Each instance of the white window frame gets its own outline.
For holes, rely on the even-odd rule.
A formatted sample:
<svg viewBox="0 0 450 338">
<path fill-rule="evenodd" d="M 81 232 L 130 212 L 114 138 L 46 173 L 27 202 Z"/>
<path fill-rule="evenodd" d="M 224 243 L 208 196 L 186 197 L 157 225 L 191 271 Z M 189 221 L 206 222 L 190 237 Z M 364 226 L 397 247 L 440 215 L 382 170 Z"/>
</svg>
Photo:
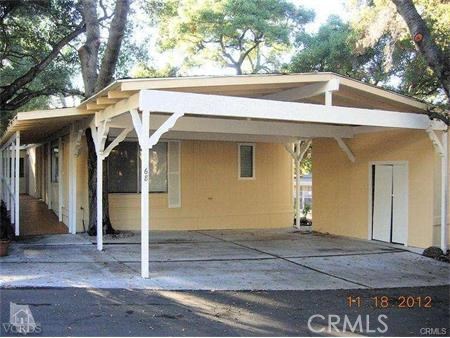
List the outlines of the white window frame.
<svg viewBox="0 0 450 338">
<path fill-rule="evenodd" d="M 237 160 L 238 164 L 238 179 L 241 180 L 255 180 L 256 178 L 256 174 L 255 176 L 256 170 L 256 162 L 255 158 L 256 150 L 256 144 L 254 143 L 238 143 L 238 156 Z M 241 146 L 251 146 L 252 148 L 252 177 L 241 177 Z"/>
</svg>

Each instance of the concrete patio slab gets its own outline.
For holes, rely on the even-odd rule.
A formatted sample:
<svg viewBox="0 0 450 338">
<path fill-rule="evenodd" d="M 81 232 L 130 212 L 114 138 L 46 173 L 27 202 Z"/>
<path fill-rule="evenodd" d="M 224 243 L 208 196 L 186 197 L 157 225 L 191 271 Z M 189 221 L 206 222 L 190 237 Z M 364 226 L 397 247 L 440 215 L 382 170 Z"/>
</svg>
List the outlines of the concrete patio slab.
<svg viewBox="0 0 450 338">
<path fill-rule="evenodd" d="M 227 260 L 248 259 L 271 258 L 273 256 L 238 246 L 232 243 L 218 241 L 216 242 L 188 242 L 157 244 L 150 244 L 149 248 L 150 256 L 150 261 L 163 262 L 174 261 L 209 260 Z M 141 249 L 140 245 L 121 244 L 113 245 L 106 244 L 104 248 L 106 253 L 118 261 L 133 262 L 140 262 Z"/>
<path fill-rule="evenodd" d="M 75 234 L 56 234 L 52 235 L 45 235 L 29 236 L 21 237 L 19 241 L 14 243 L 16 245 L 84 245 L 88 245 L 92 244 L 91 241 L 87 240 L 83 235 L 79 234 L 73 235 Z"/>
<path fill-rule="evenodd" d="M 4 288 L 35 287 L 55 287 L 59 288 L 64 287 L 91 288 L 138 288 L 161 289 L 152 279 L 141 279 L 137 272 L 118 262 L 105 262 L 101 263 L 97 262 L 83 263 L 20 263 L 22 268 L 18 269 L 18 264 L 1 262 L 2 277 L 0 281 L 0 287 Z"/>
<path fill-rule="evenodd" d="M 164 244 L 169 243 L 180 243 L 203 242 L 216 242 L 220 240 L 195 231 L 163 231 L 151 230 L 149 236 L 150 243 Z M 117 236 L 115 235 L 104 235 L 103 240 L 104 244 L 139 244 L 141 241 L 141 237 L 140 232 L 132 231 L 124 231 Z M 85 240 L 96 245 L 96 237 L 85 234 L 80 234 Z"/>
<path fill-rule="evenodd" d="M 327 236 L 311 234 L 298 234 L 296 238 L 291 238 L 283 240 L 278 239 L 270 240 L 232 240 L 232 242 L 245 247 L 251 248 L 273 255 L 283 257 L 299 257 L 322 256 L 347 255 L 362 254 L 385 253 L 404 251 L 404 249 L 395 248 L 374 242 L 364 241 L 332 236 Z M 223 236 L 224 240 L 229 241 L 228 236 Z"/>
<path fill-rule="evenodd" d="M 10 256 L 0 258 L 0 287 L 68 287 L 121 288 L 180 290 L 308 290 L 399 287 L 416 286 L 450 285 L 448 264 L 432 260 L 387 244 L 318 234 L 304 234 L 285 229 L 271 230 L 162 232 L 150 232 L 150 279 L 141 279 L 140 274 L 140 246 L 138 233 L 127 243 L 112 238 L 104 246 L 104 252 L 99 252 L 86 235 L 39 236 L 11 244 Z"/>
<path fill-rule="evenodd" d="M 327 273 L 339 276 L 359 283 L 363 283 L 373 288 L 390 288 L 399 286 L 403 287 L 424 286 L 450 285 L 450 264 L 444 263 L 409 252 L 396 252 L 388 255 L 363 255 L 327 257 L 301 258 L 290 259 L 290 260 L 311 268 Z"/>
<path fill-rule="evenodd" d="M 112 262 L 116 260 L 110 255 L 97 251 L 93 245 L 90 242 L 89 245 L 77 245 L 73 244 L 69 245 L 13 245 L 11 246 L 9 255 L 0 259 L 0 264 L 4 262 L 15 263 L 62 263 L 85 262 Z"/>
<path fill-rule="evenodd" d="M 337 289 L 352 289 L 363 287 L 355 283 L 348 282 L 341 279 L 325 275 L 320 273 L 285 261 L 281 259 L 269 259 L 265 260 L 212 261 L 192 262 L 188 264 L 182 262 L 150 263 L 150 279 L 163 289 L 172 290 L 314 290 Z M 137 263 L 125 263 L 137 271 L 141 266 Z"/>
</svg>

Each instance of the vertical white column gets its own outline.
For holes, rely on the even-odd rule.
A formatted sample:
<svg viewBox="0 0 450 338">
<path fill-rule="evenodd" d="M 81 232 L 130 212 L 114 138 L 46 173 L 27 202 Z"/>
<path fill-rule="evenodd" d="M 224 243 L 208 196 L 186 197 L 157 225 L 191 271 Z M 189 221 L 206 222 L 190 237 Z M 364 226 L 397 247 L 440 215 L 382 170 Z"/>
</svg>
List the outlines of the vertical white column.
<svg viewBox="0 0 450 338">
<path fill-rule="evenodd" d="M 63 222 L 63 146 L 62 139 L 61 136 L 58 140 L 58 216 L 59 222 Z"/>
<path fill-rule="evenodd" d="M 300 162 L 297 158 L 295 161 L 296 185 L 296 227 L 299 228 L 300 226 L 301 212 L 300 193 Z M 300 146 L 298 143 L 297 147 L 300 148 Z"/>
<path fill-rule="evenodd" d="M 14 199 L 15 193 L 15 177 L 16 179 L 15 172 L 15 156 L 16 154 L 14 145 L 14 141 L 13 141 L 10 146 L 11 156 L 11 182 L 10 186 L 11 190 L 10 199 L 11 210 L 10 215 L 12 225 L 13 224 L 15 224 L 15 197 Z"/>
<path fill-rule="evenodd" d="M 103 153 L 99 150 L 97 150 L 97 173 L 96 177 L 97 181 L 96 190 L 96 196 L 97 216 L 96 220 L 97 226 L 97 249 L 102 252 L 103 248 L 103 199 L 102 201 L 103 193 Z M 99 142 L 99 140 L 96 141 Z"/>
<path fill-rule="evenodd" d="M 5 149 L 6 161 L 6 182 L 8 189 L 6 196 L 7 211 L 10 211 L 11 209 L 10 199 L 11 189 L 11 176 L 10 178 L 11 172 L 11 156 L 9 146 Z"/>
<path fill-rule="evenodd" d="M 15 193 L 14 197 L 15 201 L 14 200 L 14 205 L 15 217 L 14 215 L 15 223 L 15 235 L 19 237 L 20 231 L 20 215 L 19 211 L 20 195 L 20 131 L 16 131 L 15 148 L 15 178 L 14 183 L 15 181 L 15 187 L 14 189 Z"/>
<path fill-rule="evenodd" d="M 70 233 L 75 234 L 76 232 L 76 216 L 77 194 L 77 159 L 76 148 L 77 136 L 75 130 L 75 126 L 72 124 L 71 128 L 69 140 L 69 161 L 68 178 L 69 182 L 68 195 L 68 224 Z"/>
<path fill-rule="evenodd" d="M 446 253 L 448 246 L 448 227 L 447 222 L 448 206 L 449 202 L 448 197 L 448 162 L 449 158 L 448 139 L 448 132 L 444 131 L 442 134 L 442 143 L 443 153 L 441 157 L 441 249 Z"/>
<path fill-rule="evenodd" d="M 149 277 L 149 180 L 150 176 L 149 167 L 149 145 L 148 147 L 149 140 L 150 118 L 150 111 L 143 111 L 142 116 L 142 135 L 140 135 L 141 157 L 141 275 L 144 279 Z"/>
<path fill-rule="evenodd" d="M 51 209 L 52 197 L 52 193 L 51 174 L 52 169 L 51 166 L 52 146 L 50 142 L 47 145 L 47 169 L 48 167 L 47 174 L 47 201 L 48 209 Z"/>
</svg>

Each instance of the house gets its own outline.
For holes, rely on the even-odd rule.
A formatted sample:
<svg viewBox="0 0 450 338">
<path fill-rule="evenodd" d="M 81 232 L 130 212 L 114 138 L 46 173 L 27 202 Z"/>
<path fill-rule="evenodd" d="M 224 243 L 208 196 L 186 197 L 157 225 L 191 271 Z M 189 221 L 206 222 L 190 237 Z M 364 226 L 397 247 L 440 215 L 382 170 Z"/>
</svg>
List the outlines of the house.
<svg viewBox="0 0 450 338">
<path fill-rule="evenodd" d="M 89 214 L 86 128 L 92 131 L 97 161 L 96 191 L 103 192 L 103 167 L 107 169 L 111 220 L 115 228 L 141 230 L 142 277 L 148 276 L 148 229 L 179 230 L 223 228 L 265 228 L 293 226 L 293 172 L 312 141 L 313 176 L 314 230 L 345 236 L 396 243 L 422 248 L 437 244 L 446 250 L 448 243 L 448 146 L 447 126 L 441 121 L 430 119 L 426 114 L 428 107 L 422 102 L 332 73 L 305 73 L 307 74 L 117 80 L 77 107 L 17 113 L 1 139 L 1 154 L 3 159 L 1 196 L 10 211 L 17 235 L 21 234 L 19 217 L 20 201 L 19 187 L 21 179 L 27 180 L 27 194 L 43 200 L 66 225 L 70 233 L 81 232 Z M 25 147 L 27 154 L 27 177 L 19 178 L 20 152 Z M 97 232 L 97 247 L 103 249 L 102 231 Z M 97 224 L 102 224 L 102 213 L 97 211 Z M 102 197 L 96 200 L 98 210 L 102 210 Z"/>
</svg>

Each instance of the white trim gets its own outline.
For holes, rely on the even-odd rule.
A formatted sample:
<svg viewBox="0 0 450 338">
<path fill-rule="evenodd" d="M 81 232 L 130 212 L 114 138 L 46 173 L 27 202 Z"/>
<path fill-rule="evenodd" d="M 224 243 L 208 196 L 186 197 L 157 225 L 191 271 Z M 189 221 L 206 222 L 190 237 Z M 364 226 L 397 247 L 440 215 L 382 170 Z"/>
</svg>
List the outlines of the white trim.
<svg viewBox="0 0 450 338">
<path fill-rule="evenodd" d="M 199 94 L 150 90 L 141 90 L 139 100 L 139 109 L 170 113 L 182 113 L 194 115 L 216 116 L 240 118 L 247 118 L 286 121 L 321 123 L 344 125 L 360 125 L 386 127 L 393 127 L 413 129 L 427 129 L 433 126 L 437 129 L 438 125 L 432 123 L 427 115 L 412 113 L 402 113 L 385 110 L 354 108 L 303 103 L 278 101 L 249 98 Z M 124 111 L 116 111 L 111 114 L 102 114 L 101 119 L 109 118 L 122 114 Z M 443 122 L 439 127 L 445 129 Z"/>
<path fill-rule="evenodd" d="M 256 144 L 254 143 L 238 143 L 238 180 L 255 180 L 256 178 Z M 241 174 L 241 146 L 251 146 L 252 148 L 252 177 L 242 177 Z"/>
<path fill-rule="evenodd" d="M 58 218 L 59 222 L 63 222 L 63 152 L 64 154 L 63 148 L 63 144 L 61 136 L 58 141 L 58 194 Z"/>
<path fill-rule="evenodd" d="M 149 230 L 150 226 L 149 185 L 150 178 L 149 165 L 149 144 L 148 146 L 150 123 L 150 111 L 143 111 L 142 116 L 142 133 L 140 137 L 144 142 L 140 142 L 141 148 L 141 221 L 141 275 L 144 279 L 149 277 Z"/>
<path fill-rule="evenodd" d="M 406 166 L 407 183 L 406 190 L 407 194 L 406 199 L 406 203 L 408 207 L 407 210 L 407 218 L 406 237 L 405 241 L 404 246 L 408 246 L 409 236 L 409 208 L 410 210 L 409 201 L 409 161 L 370 161 L 368 165 L 369 172 L 368 183 L 369 181 L 368 190 L 368 240 L 372 241 L 372 232 L 373 228 L 372 219 L 373 213 L 372 206 L 373 200 L 372 193 L 373 185 L 372 170 L 372 166 L 377 165 L 401 165 Z"/>
<path fill-rule="evenodd" d="M 15 146 L 15 164 L 16 168 L 15 173 L 15 182 L 14 180 L 15 186 L 14 190 L 15 192 L 14 200 L 15 206 L 14 210 L 15 212 L 15 235 L 19 237 L 20 231 L 20 214 L 19 210 L 20 206 L 20 131 L 16 131 Z"/>
</svg>

